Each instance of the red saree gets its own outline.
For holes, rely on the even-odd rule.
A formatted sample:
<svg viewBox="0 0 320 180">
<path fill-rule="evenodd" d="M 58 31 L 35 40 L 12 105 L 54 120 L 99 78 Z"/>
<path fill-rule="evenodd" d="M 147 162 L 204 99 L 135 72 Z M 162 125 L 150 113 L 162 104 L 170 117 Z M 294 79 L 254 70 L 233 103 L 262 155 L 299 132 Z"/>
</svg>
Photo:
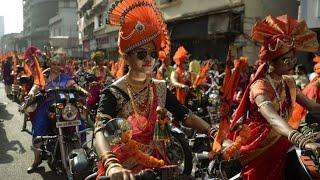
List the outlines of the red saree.
<svg viewBox="0 0 320 180">
<path fill-rule="evenodd" d="M 280 104 L 276 96 L 276 94 L 271 85 L 266 78 L 261 78 L 252 83 L 250 87 L 248 110 L 249 114 L 245 124 L 249 125 L 251 132 L 251 136 L 245 144 L 241 146 L 239 159 L 243 166 L 242 175 L 244 179 L 256 180 L 266 179 L 279 180 L 284 178 L 284 170 L 286 158 L 286 152 L 292 145 L 286 138 L 276 133 L 268 122 L 263 117 L 258 110 L 258 108 L 254 101 L 255 97 L 262 94 L 270 98 L 276 110 L 280 113 L 280 108 L 283 114 L 287 112 L 287 117 L 283 118 L 288 120 L 292 112 L 293 103 L 295 103 L 296 91 L 294 80 L 288 78 L 284 78 L 285 85 L 282 89 L 280 94 Z M 234 139 L 235 137 L 233 134 L 229 134 L 229 138 Z"/>
<path fill-rule="evenodd" d="M 128 120 L 132 126 L 132 133 L 133 131 L 132 139 L 139 143 L 139 149 L 145 153 L 159 159 L 162 159 L 166 162 L 167 157 L 162 155 L 158 150 L 155 145 L 153 141 L 153 137 L 155 125 L 157 119 L 157 115 L 156 108 L 159 106 L 164 107 L 166 91 L 166 84 L 161 81 L 153 80 L 153 82 L 151 85 L 150 90 L 153 94 L 151 99 L 150 106 L 146 106 L 147 110 L 143 111 L 145 108 L 137 108 L 145 114 L 139 114 L 147 117 L 139 120 L 132 117 L 133 113 L 132 106 L 130 102 L 124 102 L 123 96 L 119 94 L 119 92 L 112 90 L 112 94 L 116 97 L 117 101 L 117 106 L 122 106 L 122 110 L 118 113 L 118 117 L 124 118 Z M 126 169 L 130 169 L 133 173 L 137 173 L 142 170 L 151 167 L 146 167 L 138 163 L 137 160 L 129 156 L 129 153 L 124 150 L 123 144 L 116 144 L 111 146 L 112 150 L 116 155 L 120 162 Z M 135 97 L 138 102 L 140 99 L 143 104 L 147 103 L 147 90 L 146 93 L 141 93 L 135 96 Z M 104 175 L 105 169 L 99 161 L 98 168 L 98 175 Z"/>
</svg>

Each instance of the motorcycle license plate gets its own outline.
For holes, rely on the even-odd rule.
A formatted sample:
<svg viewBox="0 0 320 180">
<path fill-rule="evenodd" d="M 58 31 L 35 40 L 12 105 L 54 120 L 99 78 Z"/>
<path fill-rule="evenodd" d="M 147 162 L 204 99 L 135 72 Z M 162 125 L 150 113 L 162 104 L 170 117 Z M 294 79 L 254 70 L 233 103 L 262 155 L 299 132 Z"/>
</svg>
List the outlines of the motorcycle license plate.
<svg viewBox="0 0 320 180">
<path fill-rule="evenodd" d="M 56 127 L 59 128 L 70 127 L 74 126 L 78 126 L 82 123 L 81 122 L 80 120 L 74 120 L 72 121 L 66 121 L 56 122 Z"/>
</svg>

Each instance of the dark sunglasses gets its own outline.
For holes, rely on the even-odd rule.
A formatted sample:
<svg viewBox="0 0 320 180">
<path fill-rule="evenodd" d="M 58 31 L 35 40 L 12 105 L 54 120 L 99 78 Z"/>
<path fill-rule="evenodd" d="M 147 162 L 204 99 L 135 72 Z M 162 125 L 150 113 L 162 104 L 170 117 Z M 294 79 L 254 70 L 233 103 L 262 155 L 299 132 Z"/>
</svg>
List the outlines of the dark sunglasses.
<svg viewBox="0 0 320 180">
<path fill-rule="evenodd" d="M 50 62 L 52 63 L 49 65 L 54 66 L 62 66 L 62 64 L 54 62 Z"/>
<path fill-rule="evenodd" d="M 292 64 L 296 64 L 297 62 L 297 58 L 293 57 L 284 57 L 279 60 L 284 64 L 288 64 L 291 63 Z"/>
<path fill-rule="evenodd" d="M 157 51 L 153 51 L 149 52 L 149 51 L 145 49 L 140 49 L 142 50 L 133 51 L 127 54 L 135 55 L 139 60 L 145 60 L 148 54 L 149 54 L 151 58 L 156 59 L 158 58 L 158 54 Z"/>
</svg>

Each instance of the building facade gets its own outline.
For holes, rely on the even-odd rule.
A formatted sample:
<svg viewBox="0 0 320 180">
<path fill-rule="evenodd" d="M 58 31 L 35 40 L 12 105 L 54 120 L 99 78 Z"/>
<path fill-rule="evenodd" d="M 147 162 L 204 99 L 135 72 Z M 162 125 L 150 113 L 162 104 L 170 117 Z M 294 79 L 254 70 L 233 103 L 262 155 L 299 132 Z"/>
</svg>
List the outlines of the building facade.
<svg viewBox="0 0 320 180">
<path fill-rule="evenodd" d="M 5 29 L 4 20 L 4 16 L 0 16 L 0 38 L 4 35 Z"/>
<path fill-rule="evenodd" d="M 257 56 L 259 51 L 260 45 L 255 42 L 251 41 L 250 38 L 252 26 L 256 23 L 256 21 L 260 20 L 269 15 L 276 16 L 274 17 L 286 14 L 294 18 L 298 18 L 298 16 L 299 2 L 295 0 L 280 0 L 282 1 L 276 0 L 244 0 L 245 7 L 245 11 L 243 23 L 243 32 L 246 38 L 245 42 L 245 46 L 243 46 L 243 54 L 248 57 L 249 61 L 252 63 L 259 57 Z"/>
<path fill-rule="evenodd" d="M 16 48 L 16 41 L 18 37 L 19 34 L 17 33 L 9 33 L 11 34 L 7 34 L 2 36 L 0 41 L 1 43 L 0 42 L 0 47 L 1 53 L 5 53 L 10 51 L 14 51 L 18 50 Z"/>
<path fill-rule="evenodd" d="M 36 46 L 40 48 L 49 44 L 49 20 L 57 14 L 58 10 L 58 1 L 56 0 L 24 0 L 23 3 L 23 13 L 24 19 L 23 28 L 24 26 L 23 35 L 27 42 L 27 46 L 32 46 L 30 45 Z"/>
<path fill-rule="evenodd" d="M 78 46 L 78 41 L 77 10 L 77 1 L 75 0 L 58 0 L 58 10 L 57 15 L 49 19 L 49 41 L 51 46 L 56 47 L 60 47 L 65 48 L 69 56 L 76 57 L 80 56 L 79 55 Z"/>
<path fill-rule="evenodd" d="M 310 28 L 317 33 L 318 39 L 319 41 L 320 31 L 320 0 L 300 0 L 300 4 L 298 16 L 298 19 L 303 20 L 305 20 L 309 28 Z M 313 53 L 299 53 L 298 55 L 299 63 L 303 64 L 306 68 L 308 72 L 313 72 L 313 68 L 314 64 L 313 64 L 312 60 L 314 56 Z"/>
<path fill-rule="evenodd" d="M 256 21 L 261 19 L 270 14 L 277 16 L 283 14 L 288 14 L 296 18 L 298 10 L 299 2 L 292 0 L 213 0 L 156 0 L 164 17 L 167 22 L 169 31 L 171 35 L 172 47 L 171 57 L 175 53 L 176 49 L 181 45 L 185 46 L 192 56 L 191 58 L 203 60 L 209 57 L 216 59 L 221 63 L 225 62 L 228 49 L 231 48 L 235 56 L 247 56 L 252 64 L 257 58 L 259 44 L 252 42 L 250 36 L 252 27 Z M 81 34 L 81 41 L 84 51 L 88 52 L 100 49 L 104 50 L 107 54 L 109 59 L 118 59 L 117 43 L 118 35 L 118 28 L 106 25 L 106 12 L 116 0 L 78 0 L 79 6 L 79 18 L 78 23 Z"/>
</svg>

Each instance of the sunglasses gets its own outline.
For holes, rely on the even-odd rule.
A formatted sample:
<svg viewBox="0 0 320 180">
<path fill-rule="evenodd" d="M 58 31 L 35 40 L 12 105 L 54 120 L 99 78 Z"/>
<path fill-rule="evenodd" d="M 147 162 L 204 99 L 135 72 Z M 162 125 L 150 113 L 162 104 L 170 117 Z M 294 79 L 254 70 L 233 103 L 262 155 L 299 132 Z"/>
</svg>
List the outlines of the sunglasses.
<svg viewBox="0 0 320 180">
<path fill-rule="evenodd" d="M 151 58 L 156 59 L 158 58 L 158 54 L 157 51 L 153 51 L 149 52 L 149 51 L 145 49 L 141 49 L 141 50 L 134 51 L 127 54 L 135 55 L 139 60 L 145 60 L 148 54 Z"/>
<path fill-rule="evenodd" d="M 288 64 L 291 63 L 292 64 L 296 64 L 297 62 L 297 58 L 293 57 L 284 57 L 279 60 L 284 64 Z"/>
<path fill-rule="evenodd" d="M 59 63 L 51 62 L 51 64 L 49 65 L 54 66 L 61 66 L 61 64 Z"/>
</svg>

